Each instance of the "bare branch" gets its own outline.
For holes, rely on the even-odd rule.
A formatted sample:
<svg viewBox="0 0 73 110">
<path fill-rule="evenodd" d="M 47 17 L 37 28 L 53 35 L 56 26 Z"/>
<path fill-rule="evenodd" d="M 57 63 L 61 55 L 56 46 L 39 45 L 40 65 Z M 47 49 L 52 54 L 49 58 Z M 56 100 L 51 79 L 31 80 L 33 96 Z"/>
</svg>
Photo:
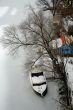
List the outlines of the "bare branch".
<svg viewBox="0 0 73 110">
<path fill-rule="evenodd" d="M 51 40 L 51 36 L 50 35 L 52 30 L 52 26 L 54 26 L 50 23 L 48 23 L 52 21 L 47 17 L 49 16 L 45 16 L 43 12 L 44 11 L 37 11 L 37 12 L 32 8 L 30 9 L 32 13 L 31 12 L 31 16 L 30 13 L 26 21 L 22 22 L 19 26 L 10 26 L 6 28 L 5 29 L 5 34 L 2 39 L 1 41 L 5 46 L 6 47 L 10 47 L 14 54 L 20 47 L 35 46 L 36 44 L 36 47 L 40 46 L 44 48 L 47 52 L 52 60 L 55 62 L 55 59 L 53 54 L 52 53 L 50 48 L 49 47 L 49 41 Z"/>
</svg>

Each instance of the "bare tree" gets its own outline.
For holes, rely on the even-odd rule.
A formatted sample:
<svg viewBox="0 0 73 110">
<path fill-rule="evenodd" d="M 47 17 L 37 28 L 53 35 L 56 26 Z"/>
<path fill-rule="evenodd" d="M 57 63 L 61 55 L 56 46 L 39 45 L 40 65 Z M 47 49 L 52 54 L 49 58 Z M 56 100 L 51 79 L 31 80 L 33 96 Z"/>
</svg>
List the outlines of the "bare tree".
<svg viewBox="0 0 73 110">
<path fill-rule="evenodd" d="M 52 39 L 51 33 L 53 29 L 53 25 L 51 19 L 49 19 L 49 16 L 45 16 L 43 12 L 44 11 L 35 12 L 31 7 L 31 15 L 29 15 L 28 20 L 26 23 L 22 23 L 20 26 L 20 28 L 24 31 L 25 29 L 28 34 L 28 31 L 30 35 L 28 36 L 30 36 L 29 40 L 32 39 L 33 39 L 33 43 L 38 45 L 39 47 L 39 45 L 43 47 L 43 49 L 45 49 L 47 53 L 48 53 L 54 64 L 55 66 L 57 61 L 57 60 L 52 53 L 50 47 L 49 48 L 49 43 Z"/>
<path fill-rule="evenodd" d="M 26 34 L 24 37 L 18 28 L 17 26 L 11 25 L 13 26 L 8 26 L 4 28 L 4 34 L 1 40 L 1 41 L 3 44 L 3 46 L 9 48 L 10 50 L 9 49 L 10 54 L 13 54 L 11 55 L 15 54 L 20 47 L 24 47 L 28 45 L 34 45 L 31 43 L 32 44 L 26 43 Z"/>
<path fill-rule="evenodd" d="M 2 41 L 5 46 L 6 47 L 10 47 L 12 53 L 14 53 L 21 47 L 34 46 L 39 47 L 39 46 L 43 48 L 52 60 L 54 65 L 56 66 L 57 60 L 54 56 L 54 53 L 53 55 L 49 46 L 49 42 L 51 41 L 52 37 L 51 38 L 51 33 L 53 29 L 53 25 L 51 19 L 50 20 L 48 14 L 46 17 L 45 14 L 44 15 L 43 11 L 34 11 L 33 8 L 30 8 L 31 11 L 26 21 L 23 21 L 18 27 L 12 26 L 6 27 L 4 32 L 5 34 L 2 39 L 1 41 L 1 43 Z"/>
</svg>

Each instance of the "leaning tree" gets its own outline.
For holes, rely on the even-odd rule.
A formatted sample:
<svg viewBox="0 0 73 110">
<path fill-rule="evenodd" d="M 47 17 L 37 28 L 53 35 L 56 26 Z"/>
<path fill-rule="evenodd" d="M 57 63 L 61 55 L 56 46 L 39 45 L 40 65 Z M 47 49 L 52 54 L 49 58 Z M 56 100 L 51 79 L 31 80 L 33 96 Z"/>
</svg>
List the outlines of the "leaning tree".
<svg viewBox="0 0 73 110">
<path fill-rule="evenodd" d="M 54 66 L 56 66 L 56 65 L 58 62 L 55 56 L 54 57 L 54 53 L 51 52 L 51 48 L 49 47 L 49 43 L 52 39 L 52 35 L 51 34 L 53 29 L 52 18 L 49 17 L 49 14 L 47 14 L 47 17 L 45 13 L 42 12 L 44 11 L 40 11 L 34 10 L 34 9 L 30 7 L 30 13 L 25 21 L 23 21 L 20 25 L 16 27 L 17 26 L 10 26 L 6 27 L 4 31 L 4 35 L 1 40 L 1 41 L 4 45 L 5 47 L 9 47 L 11 51 L 13 54 L 16 53 L 17 50 L 21 47 L 25 47 L 25 48 L 29 46 L 34 46 L 35 48 L 35 45 L 38 49 L 38 47 L 42 47 L 45 53 L 46 52 L 52 60 Z"/>
</svg>

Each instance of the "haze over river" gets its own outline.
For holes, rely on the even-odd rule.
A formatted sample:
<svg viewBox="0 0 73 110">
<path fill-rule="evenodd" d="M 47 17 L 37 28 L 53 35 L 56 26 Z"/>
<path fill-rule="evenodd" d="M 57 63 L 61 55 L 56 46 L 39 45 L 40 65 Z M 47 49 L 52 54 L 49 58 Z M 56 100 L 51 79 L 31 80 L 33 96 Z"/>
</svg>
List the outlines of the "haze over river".
<svg viewBox="0 0 73 110">
<path fill-rule="evenodd" d="M 58 86 L 57 82 L 48 82 L 48 91 L 47 95 L 43 98 L 42 98 L 35 94 L 30 85 L 29 77 L 25 66 L 24 65 L 27 61 L 28 60 L 30 59 L 29 55 L 31 54 L 32 58 L 34 57 L 33 53 L 34 52 L 30 53 L 31 52 L 30 48 L 29 50 L 22 51 L 14 57 L 7 55 L 7 52 L 2 48 L 4 47 L 0 46 L 0 110 L 59 110 L 59 104 L 53 99 L 58 99 L 58 95 L 57 90 L 58 92 Z M 0 0 L 0 34 L 2 34 L 2 28 L 4 25 L 17 24 L 22 21 L 23 18 L 24 20 L 24 14 L 27 13 L 27 9 L 26 6 L 28 6 L 30 4 L 35 6 L 35 0 Z M 24 10 L 25 8 L 26 12 Z"/>
</svg>

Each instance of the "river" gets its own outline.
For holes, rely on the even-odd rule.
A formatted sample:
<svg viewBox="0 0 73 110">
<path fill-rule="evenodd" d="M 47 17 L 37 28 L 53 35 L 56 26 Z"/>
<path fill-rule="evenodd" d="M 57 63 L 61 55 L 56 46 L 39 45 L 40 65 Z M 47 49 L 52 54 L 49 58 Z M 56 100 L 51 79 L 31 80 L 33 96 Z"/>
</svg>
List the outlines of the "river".
<svg viewBox="0 0 73 110">
<path fill-rule="evenodd" d="M 31 87 L 29 79 L 28 72 L 25 66 L 23 65 L 30 59 L 29 56 L 31 54 L 32 54 L 31 57 L 33 54 L 28 52 L 31 50 L 24 49 L 26 50 L 24 51 L 19 51 L 19 54 L 15 55 L 17 56 L 13 56 L 7 55 L 6 49 L 5 51 L 1 45 L 0 47 L 0 110 L 59 110 L 60 107 L 59 104 L 55 99 L 58 99 L 58 83 L 55 81 L 49 81 L 48 84 L 48 92 L 45 97 L 42 98 L 35 94 Z M 0 28 L 5 25 L 16 24 L 18 24 L 23 19 L 25 12 L 24 14 L 24 9 L 27 9 L 26 7 L 30 2 L 33 6 L 35 4 L 34 0 L 27 0 L 28 1 L 22 0 L 0 0 Z M 27 14 L 27 10 L 26 11 Z M 27 55 L 28 53 L 28 57 Z"/>
</svg>

